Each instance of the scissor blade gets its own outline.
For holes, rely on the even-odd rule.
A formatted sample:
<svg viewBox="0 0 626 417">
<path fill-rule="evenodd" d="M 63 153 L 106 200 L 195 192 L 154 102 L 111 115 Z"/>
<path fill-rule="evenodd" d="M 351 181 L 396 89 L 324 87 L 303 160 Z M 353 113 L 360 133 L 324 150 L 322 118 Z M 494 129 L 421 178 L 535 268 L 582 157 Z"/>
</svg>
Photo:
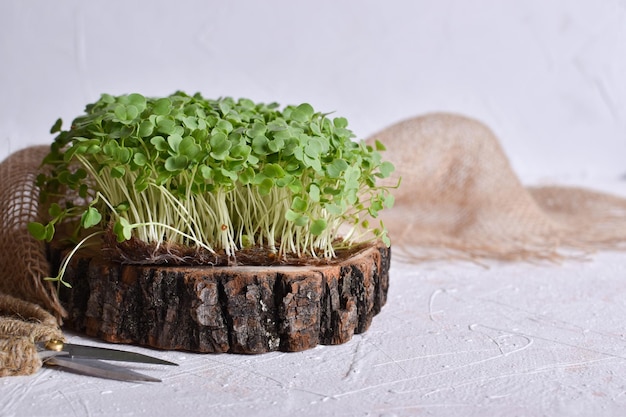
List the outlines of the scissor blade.
<svg viewBox="0 0 626 417">
<path fill-rule="evenodd" d="M 150 356 L 138 353 L 113 349 L 64 343 L 62 350 L 68 353 L 70 357 L 75 358 L 94 359 L 144 363 L 177 366 L 178 364 Z"/>
<path fill-rule="evenodd" d="M 70 358 L 63 356 L 58 356 L 47 359 L 44 364 L 57 366 L 75 371 L 82 374 L 108 379 L 131 382 L 143 381 L 150 382 L 161 382 L 161 380 L 156 378 L 150 377 L 116 365 L 99 361 L 95 359 L 88 359 Z"/>
</svg>

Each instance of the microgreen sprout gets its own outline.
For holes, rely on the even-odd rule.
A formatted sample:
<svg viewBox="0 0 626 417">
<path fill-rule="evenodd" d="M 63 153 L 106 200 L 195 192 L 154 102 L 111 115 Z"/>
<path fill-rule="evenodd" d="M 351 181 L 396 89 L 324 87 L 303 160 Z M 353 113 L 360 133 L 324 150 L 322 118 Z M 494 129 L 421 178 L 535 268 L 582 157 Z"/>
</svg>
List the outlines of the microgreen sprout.
<svg viewBox="0 0 626 417">
<path fill-rule="evenodd" d="M 335 250 L 378 237 L 390 245 L 384 226 L 371 228 L 368 219 L 377 217 L 380 210 L 393 205 L 393 198 L 387 187 L 377 185 L 377 179 L 388 177 L 394 165 L 381 159 L 383 145 L 377 142 L 375 148 L 354 140 L 346 119 L 316 112 L 308 103 L 279 109 L 277 104 L 258 104 L 246 99 L 223 98 L 214 100 L 178 92 L 164 98 L 147 98 L 139 94 L 117 96 L 105 95 L 86 107 L 86 113 L 74 120 L 69 130 L 62 130 L 60 119 L 50 132 L 58 133 L 44 162 L 47 171 L 38 178 L 42 198 L 49 206 L 47 223 L 30 223 L 29 230 L 36 237 L 50 242 L 54 237 L 56 226 L 74 220 L 78 230 L 97 228 L 113 233 L 118 242 L 136 239 L 155 246 L 180 245 L 202 249 L 211 253 L 221 251 L 231 258 L 240 250 L 256 246 L 268 248 L 273 254 L 333 258 Z M 347 226 L 347 232 L 340 236 L 339 229 Z"/>
</svg>

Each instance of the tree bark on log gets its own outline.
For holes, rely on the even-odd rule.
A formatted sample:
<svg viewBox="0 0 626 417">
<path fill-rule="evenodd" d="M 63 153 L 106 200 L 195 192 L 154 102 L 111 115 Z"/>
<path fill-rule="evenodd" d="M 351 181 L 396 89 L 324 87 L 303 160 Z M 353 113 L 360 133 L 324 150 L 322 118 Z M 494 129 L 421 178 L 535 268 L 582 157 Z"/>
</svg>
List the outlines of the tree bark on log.
<svg viewBox="0 0 626 417">
<path fill-rule="evenodd" d="M 67 327 L 110 342 L 137 344 L 161 349 L 219 353 L 226 352 L 253 354 L 275 351 L 301 351 L 322 344 L 341 344 L 351 339 L 353 335 L 366 331 L 386 301 L 389 282 L 390 249 L 378 242 L 337 263 L 321 266 L 229 266 L 221 267 L 199 266 L 127 265 L 109 262 L 97 257 L 79 259 L 68 268 L 65 279 L 72 284 L 72 288 L 62 290 L 61 297 L 70 315 Z"/>
</svg>

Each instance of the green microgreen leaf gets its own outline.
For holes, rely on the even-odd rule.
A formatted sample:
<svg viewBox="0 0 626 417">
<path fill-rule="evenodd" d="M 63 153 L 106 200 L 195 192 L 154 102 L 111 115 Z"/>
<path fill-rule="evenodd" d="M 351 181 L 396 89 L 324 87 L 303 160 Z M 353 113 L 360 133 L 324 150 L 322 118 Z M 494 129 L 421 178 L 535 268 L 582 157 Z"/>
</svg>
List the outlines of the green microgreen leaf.
<svg viewBox="0 0 626 417">
<path fill-rule="evenodd" d="M 176 156 L 171 156 L 166 159 L 164 166 L 167 171 L 173 172 L 183 170 L 188 166 L 189 160 L 186 156 L 182 155 Z"/>
<path fill-rule="evenodd" d="M 112 166 L 110 170 L 110 174 L 112 178 L 114 178 L 118 179 L 123 177 L 126 173 L 126 168 L 122 166 Z"/>
<path fill-rule="evenodd" d="M 158 132 L 167 135 L 174 134 L 176 130 L 176 126 L 175 121 L 164 117 L 163 118 L 157 119 L 157 128 Z"/>
<path fill-rule="evenodd" d="M 390 176 L 390 175 L 394 170 L 395 168 L 393 164 L 387 161 L 385 161 L 380 165 L 379 169 L 380 175 L 382 178 L 386 178 Z"/>
<path fill-rule="evenodd" d="M 227 138 L 226 134 L 218 131 L 210 137 L 210 141 L 211 151 L 210 155 L 215 159 L 220 160 L 224 160 L 228 154 L 231 146 L 231 142 Z"/>
<path fill-rule="evenodd" d="M 278 164 L 268 164 L 263 167 L 262 173 L 266 176 L 270 178 L 280 178 L 284 177 L 286 173 L 285 172 L 282 167 Z"/>
<path fill-rule="evenodd" d="M 317 236 L 321 235 L 326 228 L 327 227 L 327 223 L 325 219 L 317 219 L 317 220 L 312 221 L 310 231 L 312 235 Z"/>
<path fill-rule="evenodd" d="M 155 101 L 153 106 L 152 111 L 155 115 L 165 116 L 169 114 L 170 110 L 171 102 L 169 98 L 161 98 Z"/>
<path fill-rule="evenodd" d="M 315 184 L 311 184 L 309 190 L 309 197 L 311 201 L 316 203 L 320 201 L 320 188 Z"/>
<path fill-rule="evenodd" d="M 138 113 L 142 112 L 146 107 L 147 100 L 146 99 L 143 95 L 135 93 L 131 93 L 133 94 L 128 95 L 128 103 L 134 107 L 136 109 Z"/>
<path fill-rule="evenodd" d="M 333 123 L 336 128 L 346 128 L 348 124 L 348 120 L 342 117 L 338 117 L 333 119 Z"/>
<path fill-rule="evenodd" d="M 117 118 L 117 120 L 122 121 L 126 121 L 127 117 L 127 113 L 126 106 L 122 105 L 123 104 L 119 104 L 115 107 L 114 114 Z"/>
<path fill-rule="evenodd" d="M 256 138 L 254 137 L 265 135 L 265 134 L 267 130 L 267 126 L 264 124 L 260 122 L 256 122 L 252 124 L 252 125 L 246 132 L 247 136 L 251 138 Z"/>
<path fill-rule="evenodd" d="M 126 105 L 126 119 L 127 121 L 131 121 L 135 119 L 139 114 L 139 110 L 136 106 L 132 105 L 128 105 L 127 107 Z"/>
<path fill-rule="evenodd" d="M 395 198 L 392 194 L 388 194 L 390 195 L 385 196 L 383 202 L 384 207 L 389 209 L 393 207 L 395 203 Z"/>
<path fill-rule="evenodd" d="M 294 212 L 293 210 L 288 210 L 285 214 L 285 219 L 290 222 L 294 223 L 294 225 L 301 227 L 306 226 L 309 220 L 308 217 L 302 214 Z"/>
<path fill-rule="evenodd" d="M 291 208 L 293 211 L 302 213 L 306 211 L 308 208 L 308 202 L 302 198 L 298 196 L 295 196 L 293 200 L 291 206 Z"/>
<path fill-rule="evenodd" d="M 241 185 L 246 185 L 250 184 L 254 180 L 255 174 L 254 169 L 251 167 L 247 167 L 239 173 L 239 181 L 243 184 Z"/>
<path fill-rule="evenodd" d="M 298 122 L 305 122 L 309 120 L 313 116 L 314 112 L 313 107 L 307 103 L 303 103 L 292 110 L 290 115 L 292 119 Z"/>
<path fill-rule="evenodd" d="M 42 223 L 36 222 L 31 222 L 27 224 L 27 229 L 32 236 L 39 240 L 47 240 L 46 228 Z"/>
<path fill-rule="evenodd" d="M 171 150 L 177 154 L 178 154 L 180 145 L 183 140 L 183 139 L 180 135 L 176 134 L 171 134 L 173 135 L 168 136 L 167 141 L 169 146 Z"/>
<path fill-rule="evenodd" d="M 213 179 L 213 169 L 206 165 L 201 165 L 200 168 L 200 172 L 202 176 L 205 180 L 210 180 L 212 177 Z"/>
<path fill-rule="evenodd" d="M 58 118 L 52 127 L 51 126 L 50 133 L 53 134 L 61 131 L 62 124 L 62 120 L 60 117 L 59 120 Z"/>
<path fill-rule="evenodd" d="M 79 187 L 79 197 L 83 199 L 87 199 L 89 194 L 89 186 L 86 184 L 81 184 Z"/>
<path fill-rule="evenodd" d="M 188 157 L 189 159 L 193 159 L 200 153 L 202 149 L 196 142 L 193 137 L 187 136 L 181 140 L 178 147 L 178 151 L 180 155 Z"/>
<path fill-rule="evenodd" d="M 137 166 L 141 167 L 145 166 L 148 162 L 149 161 L 145 154 L 144 154 L 140 152 L 136 152 L 133 156 L 133 161 Z"/>
<path fill-rule="evenodd" d="M 331 163 L 326 166 L 326 171 L 327 175 L 331 178 L 339 178 L 348 167 L 348 163 L 342 159 L 336 159 Z"/>
<path fill-rule="evenodd" d="M 95 207 L 90 207 L 82 214 L 81 221 L 81 226 L 86 229 L 90 228 L 100 223 L 102 216 L 99 212 Z"/>
<path fill-rule="evenodd" d="M 256 183 L 260 195 L 269 195 L 271 191 L 274 186 L 274 180 L 273 180 L 269 178 L 263 178 L 260 182 Z"/>
<path fill-rule="evenodd" d="M 217 122 L 215 126 L 215 130 L 226 134 L 230 133 L 233 129 L 233 125 L 227 120 L 222 119 Z"/>
<path fill-rule="evenodd" d="M 132 235 L 132 226 L 126 218 L 121 217 L 118 221 L 114 224 L 113 231 L 117 238 L 117 242 L 123 242 L 131 239 Z"/>
<path fill-rule="evenodd" d="M 115 212 L 119 214 L 128 211 L 131 207 L 131 203 L 127 201 L 123 201 L 115 206 Z"/>
<path fill-rule="evenodd" d="M 44 237 L 46 242 L 50 242 L 53 240 L 55 233 L 55 228 L 53 223 L 48 223 L 48 224 L 44 226 Z"/>
<path fill-rule="evenodd" d="M 48 210 L 48 212 L 51 218 L 55 219 L 61 216 L 63 212 L 63 210 L 59 204 L 57 203 L 53 203 Z"/>
<path fill-rule="evenodd" d="M 255 153 L 256 154 L 260 156 L 264 156 L 268 154 L 269 152 L 268 143 L 269 145 L 269 139 L 264 135 L 258 135 L 253 138 L 252 143 L 252 148 Z"/>
<path fill-rule="evenodd" d="M 168 143 L 163 136 L 156 136 L 150 139 L 150 143 L 154 146 L 157 151 L 161 152 L 165 152 L 167 151 L 169 147 Z"/>
<path fill-rule="evenodd" d="M 138 132 L 139 136 L 143 138 L 151 136 L 154 130 L 154 124 L 149 120 L 144 120 L 140 125 L 138 129 Z"/>
</svg>

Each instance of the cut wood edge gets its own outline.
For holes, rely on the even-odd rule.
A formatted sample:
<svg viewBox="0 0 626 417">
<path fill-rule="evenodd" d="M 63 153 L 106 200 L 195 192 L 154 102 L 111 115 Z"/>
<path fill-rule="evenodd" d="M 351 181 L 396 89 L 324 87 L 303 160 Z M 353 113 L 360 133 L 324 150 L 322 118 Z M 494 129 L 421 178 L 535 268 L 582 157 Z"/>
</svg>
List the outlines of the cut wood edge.
<svg viewBox="0 0 626 417">
<path fill-rule="evenodd" d="M 227 352 L 253 354 L 275 351 L 302 351 L 321 344 L 328 345 L 346 343 L 354 335 L 366 331 L 387 300 L 391 250 L 379 241 L 338 263 L 322 266 L 236 266 L 232 267 L 123 265 L 96 258 L 80 258 L 67 269 L 65 278 L 73 287 L 62 290 L 61 297 L 70 316 L 66 323 L 66 327 L 109 342 L 135 344 L 161 349 L 213 353 Z"/>
</svg>

